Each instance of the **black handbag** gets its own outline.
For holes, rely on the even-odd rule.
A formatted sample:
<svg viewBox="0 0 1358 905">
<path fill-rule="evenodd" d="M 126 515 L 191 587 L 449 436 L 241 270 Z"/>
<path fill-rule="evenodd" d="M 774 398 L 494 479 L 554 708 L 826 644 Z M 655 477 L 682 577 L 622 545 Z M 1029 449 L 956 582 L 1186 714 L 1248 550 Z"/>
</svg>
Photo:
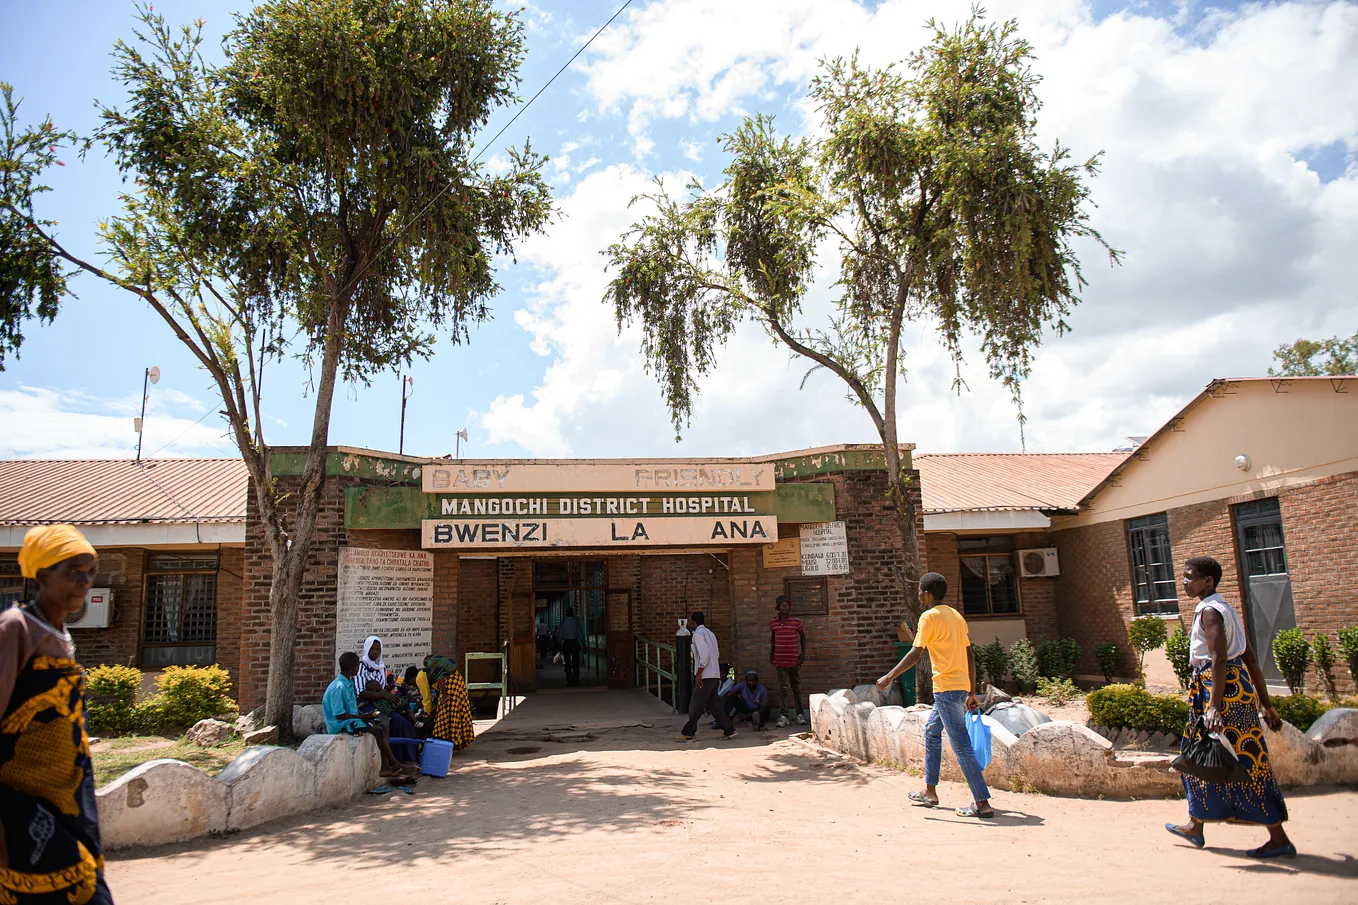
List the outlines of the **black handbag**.
<svg viewBox="0 0 1358 905">
<path fill-rule="evenodd" d="M 1189 742 L 1171 764 L 1175 770 L 1203 781 L 1218 784 L 1245 782 L 1249 780 L 1250 774 L 1241 764 L 1230 747 L 1222 742 L 1217 735 L 1207 731 L 1204 722 L 1198 717 L 1189 730 Z"/>
</svg>

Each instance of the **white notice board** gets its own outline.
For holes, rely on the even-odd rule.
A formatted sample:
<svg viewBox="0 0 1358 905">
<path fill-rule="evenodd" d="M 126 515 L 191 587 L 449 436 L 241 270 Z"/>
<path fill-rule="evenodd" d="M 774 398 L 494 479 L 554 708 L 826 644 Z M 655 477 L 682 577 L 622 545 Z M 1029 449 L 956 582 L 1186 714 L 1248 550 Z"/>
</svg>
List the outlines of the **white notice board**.
<svg viewBox="0 0 1358 905">
<path fill-rule="evenodd" d="M 337 597 L 336 657 L 346 651 L 364 654 L 360 649 L 367 636 L 376 635 L 383 640 L 383 660 L 388 668 L 398 673 L 406 666 L 420 663 L 431 650 L 433 581 L 432 555 L 424 551 L 369 549 L 344 547 L 340 549 Z"/>
<path fill-rule="evenodd" d="M 850 571 L 845 523 L 841 520 L 830 522 L 803 524 L 800 529 L 800 544 L 802 571 L 803 575 L 833 575 L 846 574 Z"/>
</svg>

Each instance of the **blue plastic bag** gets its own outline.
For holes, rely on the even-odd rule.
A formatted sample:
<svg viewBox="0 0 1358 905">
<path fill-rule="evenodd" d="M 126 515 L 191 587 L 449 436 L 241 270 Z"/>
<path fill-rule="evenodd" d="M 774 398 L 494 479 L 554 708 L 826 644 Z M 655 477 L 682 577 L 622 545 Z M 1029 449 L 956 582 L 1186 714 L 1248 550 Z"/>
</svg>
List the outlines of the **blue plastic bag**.
<svg viewBox="0 0 1358 905">
<path fill-rule="evenodd" d="M 977 712 L 967 714 L 967 729 L 972 748 L 979 766 L 983 771 L 991 761 L 992 753 L 992 739 L 990 726 L 986 724 L 981 714 Z"/>
</svg>

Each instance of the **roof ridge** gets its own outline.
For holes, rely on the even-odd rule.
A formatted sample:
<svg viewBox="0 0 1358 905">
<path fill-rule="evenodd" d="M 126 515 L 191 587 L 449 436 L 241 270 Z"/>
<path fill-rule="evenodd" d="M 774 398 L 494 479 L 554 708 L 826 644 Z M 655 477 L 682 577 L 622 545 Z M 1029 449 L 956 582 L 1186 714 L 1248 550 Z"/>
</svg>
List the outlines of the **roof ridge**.
<svg viewBox="0 0 1358 905">
<path fill-rule="evenodd" d="M 1111 450 L 1112 451 L 1089 452 L 981 452 L 956 452 L 916 453 L 912 458 L 917 459 L 929 457 L 1013 457 L 1058 456 L 1068 457 L 1083 456 L 1124 456 L 1128 453 Z"/>
</svg>

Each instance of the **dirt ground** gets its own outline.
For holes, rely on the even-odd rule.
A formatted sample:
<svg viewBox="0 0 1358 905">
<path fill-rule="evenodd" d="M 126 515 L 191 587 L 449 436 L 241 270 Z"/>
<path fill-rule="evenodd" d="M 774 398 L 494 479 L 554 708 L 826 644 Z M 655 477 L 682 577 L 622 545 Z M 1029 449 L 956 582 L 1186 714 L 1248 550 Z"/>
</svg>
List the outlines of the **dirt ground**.
<svg viewBox="0 0 1358 905">
<path fill-rule="evenodd" d="M 1169 836 L 1161 826 L 1184 817 L 1182 801 L 1096 801 L 994 792 L 999 818 L 985 822 L 908 806 L 907 793 L 921 784 L 916 776 L 854 763 L 784 734 L 743 732 L 728 742 L 703 725 L 696 742 L 685 745 L 670 740 L 682 721 L 634 699 L 592 719 L 589 707 L 545 710 L 539 695 L 534 704 L 480 735 L 475 746 L 457 757 L 448 779 L 422 779 L 415 794 L 366 798 L 345 809 L 311 813 L 222 839 L 110 855 L 107 878 L 119 905 L 174 902 L 189 905 L 347 901 L 398 902 L 527 903 L 715 901 L 720 902 L 1000 902 L 1201 903 L 1354 902 L 1358 892 L 1358 791 L 1333 789 L 1289 796 L 1290 831 L 1302 855 L 1293 861 L 1256 863 L 1243 852 L 1264 840 L 1263 830 L 1232 826 L 1208 827 L 1208 849 L 1199 852 Z M 965 787 L 944 783 L 939 789 L 946 805 L 964 804 Z"/>
</svg>

